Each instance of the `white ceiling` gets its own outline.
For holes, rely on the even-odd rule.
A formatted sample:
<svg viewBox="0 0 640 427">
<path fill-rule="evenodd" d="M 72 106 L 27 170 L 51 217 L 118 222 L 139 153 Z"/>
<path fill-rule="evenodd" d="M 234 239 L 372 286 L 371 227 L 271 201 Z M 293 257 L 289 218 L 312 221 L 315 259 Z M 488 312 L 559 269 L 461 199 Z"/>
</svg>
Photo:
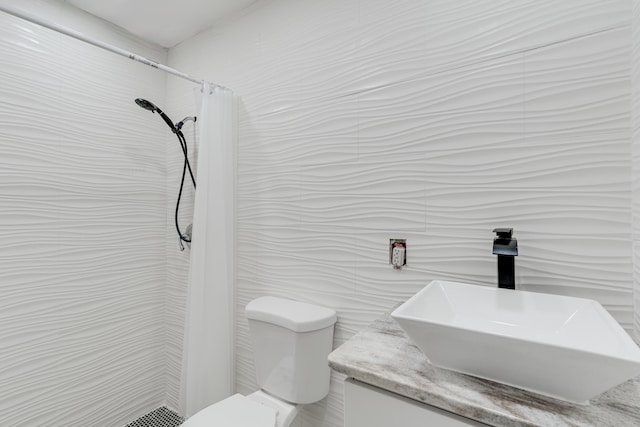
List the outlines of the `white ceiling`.
<svg viewBox="0 0 640 427">
<path fill-rule="evenodd" d="M 252 4 L 257 0 L 64 0 L 64 1 L 123 28 L 141 38 L 165 47 L 171 47 L 210 27 L 216 22 L 227 16 Z"/>
</svg>

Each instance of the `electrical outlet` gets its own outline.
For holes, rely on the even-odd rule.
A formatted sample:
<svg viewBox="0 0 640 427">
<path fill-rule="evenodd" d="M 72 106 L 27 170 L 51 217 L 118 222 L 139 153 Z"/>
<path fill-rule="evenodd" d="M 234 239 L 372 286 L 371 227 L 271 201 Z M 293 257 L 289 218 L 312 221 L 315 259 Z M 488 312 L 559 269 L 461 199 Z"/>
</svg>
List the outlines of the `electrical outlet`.
<svg viewBox="0 0 640 427">
<path fill-rule="evenodd" d="M 389 248 L 389 262 L 393 267 L 395 269 L 401 269 L 406 263 L 407 256 L 406 251 L 406 239 L 390 239 Z"/>
</svg>

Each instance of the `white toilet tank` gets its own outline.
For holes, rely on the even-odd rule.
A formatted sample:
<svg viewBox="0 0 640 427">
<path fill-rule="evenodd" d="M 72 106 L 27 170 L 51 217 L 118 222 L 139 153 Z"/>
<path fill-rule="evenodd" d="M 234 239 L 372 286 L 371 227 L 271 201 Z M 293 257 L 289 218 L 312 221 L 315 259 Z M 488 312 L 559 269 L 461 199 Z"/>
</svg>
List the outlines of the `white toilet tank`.
<svg viewBox="0 0 640 427">
<path fill-rule="evenodd" d="M 258 385 L 265 391 L 286 401 L 297 404 L 311 403 L 323 399 L 329 392 L 330 371 L 327 358 L 332 349 L 334 325 L 337 318 L 335 311 L 324 307 L 275 297 L 261 297 L 250 302 L 246 307 L 246 311 L 252 340 Z"/>
</svg>

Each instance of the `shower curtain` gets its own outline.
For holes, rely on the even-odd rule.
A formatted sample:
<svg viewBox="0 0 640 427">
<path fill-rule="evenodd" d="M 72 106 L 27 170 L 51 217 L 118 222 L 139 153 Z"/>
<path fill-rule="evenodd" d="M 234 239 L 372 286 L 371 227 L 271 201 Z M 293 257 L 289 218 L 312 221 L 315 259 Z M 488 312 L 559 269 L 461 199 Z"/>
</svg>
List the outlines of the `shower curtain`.
<svg viewBox="0 0 640 427">
<path fill-rule="evenodd" d="M 184 335 L 179 409 L 182 415 L 189 417 L 201 409 L 230 395 L 234 386 L 233 309 L 234 305 L 234 247 L 235 243 L 234 220 L 234 187 L 236 120 L 234 96 L 230 90 L 218 87 L 212 88 L 205 84 L 202 91 L 201 110 L 197 120 L 199 141 L 197 176 L 193 221 L 193 236 L 191 249 Z"/>
</svg>

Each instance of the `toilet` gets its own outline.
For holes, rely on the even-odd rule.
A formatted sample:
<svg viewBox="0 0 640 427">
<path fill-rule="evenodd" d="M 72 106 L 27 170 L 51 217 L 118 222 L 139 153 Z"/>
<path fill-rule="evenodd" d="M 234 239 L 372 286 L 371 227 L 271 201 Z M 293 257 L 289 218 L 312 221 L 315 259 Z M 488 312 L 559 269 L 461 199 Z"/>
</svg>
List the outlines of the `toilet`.
<svg viewBox="0 0 640 427">
<path fill-rule="evenodd" d="M 327 358 L 332 349 L 334 325 L 337 318 L 335 311 L 324 307 L 276 297 L 261 297 L 252 301 L 246 306 L 245 313 L 248 320 L 254 355 L 257 384 L 261 389 L 247 396 L 236 394 L 201 410 L 188 419 L 181 427 L 220 427 L 231 426 L 254 427 L 289 427 L 296 416 L 301 405 L 315 402 L 324 398 L 329 392 L 330 371 Z"/>
</svg>

